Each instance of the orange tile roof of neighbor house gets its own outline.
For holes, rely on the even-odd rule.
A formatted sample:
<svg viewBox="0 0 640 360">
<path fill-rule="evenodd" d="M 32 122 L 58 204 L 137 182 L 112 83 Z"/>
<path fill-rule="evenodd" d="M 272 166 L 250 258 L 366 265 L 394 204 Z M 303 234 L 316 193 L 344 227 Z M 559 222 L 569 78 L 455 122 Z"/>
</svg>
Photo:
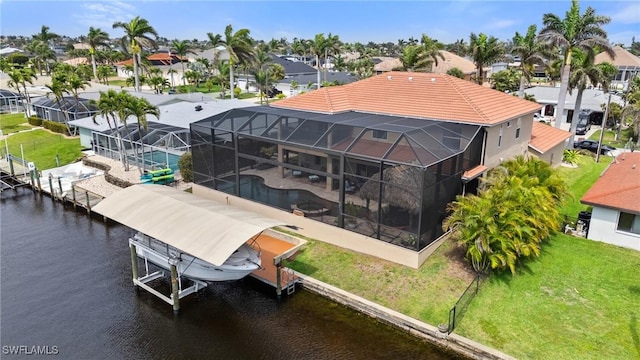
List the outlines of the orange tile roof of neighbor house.
<svg viewBox="0 0 640 360">
<path fill-rule="evenodd" d="M 571 136 L 571 133 L 540 122 L 534 121 L 533 125 L 531 138 L 529 144 L 532 148 L 541 153 L 545 153 L 566 140 Z"/>
<path fill-rule="evenodd" d="M 617 156 L 615 161 L 611 164 L 601 176 L 582 198 L 581 202 L 588 205 L 606 207 L 640 214 L 640 152 L 626 152 Z"/>
<path fill-rule="evenodd" d="M 538 111 L 542 107 L 536 103 L 525 100 L 451 76 L 443 74 L 404 72 L 390 72 L 345 85 L 322 88 L 271 104 L 274 107 L 311 111 L 331 114 L 350 111 L 422 118 L 485 125 L 492 125 Z"/>
</svg>

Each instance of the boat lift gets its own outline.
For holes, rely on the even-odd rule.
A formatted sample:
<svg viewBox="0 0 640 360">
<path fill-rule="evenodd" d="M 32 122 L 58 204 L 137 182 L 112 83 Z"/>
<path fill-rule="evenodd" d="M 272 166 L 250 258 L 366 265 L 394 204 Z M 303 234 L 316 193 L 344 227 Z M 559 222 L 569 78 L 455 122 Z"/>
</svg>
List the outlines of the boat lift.
<svg viewBox="0 0 640 360">
<path fill-rule="evenodd" d="M 179 300 L 187 296 L 207 287 L 209 284 L 203 281 L 184 277 L 193 284 L 183 289 L 182 286 L 182 275 L 177 273 L 177 264 L 178 260 L 169 255 L 165 256 L 165 260 L 170 264 L 170 276 L 172 292 L 169 296 L 163 294 L 151 287 L 148 283 L 154 280 L 165 277 L 165 271 L 160 270 L 150 273 L 148 259 L 144 256 L 145 268 L 145 275 L 140 277 L 138 275 L 139 270 L 138 265 L 138 257 L 135 244 L 133 239 L 129 239 L 129 245 L 131 254 L 132 272 L 132 278 L 134 285 L 142 288 L 164 301 L 173 306 L 174 313 L 179 312 L 180 307 Z"/>
</svg>

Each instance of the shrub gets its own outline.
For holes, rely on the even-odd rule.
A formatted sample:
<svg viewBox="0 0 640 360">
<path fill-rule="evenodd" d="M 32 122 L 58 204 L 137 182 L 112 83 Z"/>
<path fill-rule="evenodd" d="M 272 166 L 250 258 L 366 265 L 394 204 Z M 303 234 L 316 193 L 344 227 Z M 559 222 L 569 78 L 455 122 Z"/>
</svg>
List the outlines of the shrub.
<svg viewBox="0 0 640 360">
<path fill-rule="evenodd" d="M 43 120 L 34 115 L 32 115 L 32 116 L 28 118 L 28 123 L 33 126 L 42 126 Z"/>
<path fill-rule="evenodd" d="M 235 87 L 234 90 L 235 97 L 239 97 L 242 91 L 243 90 L 239 87 Z"/>
<path fill-rule="evenodd" d="M 577 164 L 579 157 L 579 152 L 575 150 L 565 149 L 563 155 L 563 162 L 573 165 Z"/>
<path fill-rule="evenodd" d="M 63 123 L 60 123 L 52 121 L 45 120 L 43 121 L 42 122 L 42 126 L 46 129 L 50 130 L 57 133 L 66 134 L 68 135 L 68 130 L 67 126 Z"/>
<path fill-rule="evenodd" d="M 283 99 L 287 98 L 286 97 L 286 95 L 282 93 L 280 93 L 276 95 L 276 98 L 280 100 Z"/>
<path fill-rule="evenodd" d="M 192 159 L 192 154 L 189 152 L 184 153 L 179 160 L 178 165 L 181 174 L 184 181 L 187 182 L 193 182 Z"/>
</svg>

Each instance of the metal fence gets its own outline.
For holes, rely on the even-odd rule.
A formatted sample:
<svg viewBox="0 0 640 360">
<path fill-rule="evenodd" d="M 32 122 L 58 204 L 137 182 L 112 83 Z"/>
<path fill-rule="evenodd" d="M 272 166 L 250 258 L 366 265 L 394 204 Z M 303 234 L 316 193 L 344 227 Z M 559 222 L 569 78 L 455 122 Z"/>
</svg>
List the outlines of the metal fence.
<svg viewBox="0 0 640 360">
<path fill-rule="evenodd" d="M 479 274 L 477 274 L 472 282 L 468 286 L 455 304 L 450 310 L 449 313 L 447 333 L 450 334 L 454 331 L 456 324 L 460 322 L 464 316 L 469 305 L 472 300 L 478 292 L 480 284 L 482 280 L 482 276 Z"/>
</svg>

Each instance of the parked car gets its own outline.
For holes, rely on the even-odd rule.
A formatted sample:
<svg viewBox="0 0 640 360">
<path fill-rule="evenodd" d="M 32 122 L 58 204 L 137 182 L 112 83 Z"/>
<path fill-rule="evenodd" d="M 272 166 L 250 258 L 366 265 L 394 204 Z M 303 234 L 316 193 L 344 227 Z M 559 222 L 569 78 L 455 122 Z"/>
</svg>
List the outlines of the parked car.
<svg viewBox="0 0 640 360">
<path fill-rule="evenodd" d="M 595 153 L 596 152 L 597 152 L 599 142 L 594 140 L 581 140 L 583 141 L 574 142 L 573 147 L 577 149 L 585 149 Z M 616 148 L 606 145 L 603 144 L 601 147 L 601 154 L 606 154 L 610 152 L 611 151 L 616 150 Z"/>
<path fill-rule="evenodd" d="M 585 135 L 591 128 L 591 126 L 587 118 L 579 118 L 578 122 L 576 126 L 576 130 L 575 131 L 576 135 Z"/>
</svg>

